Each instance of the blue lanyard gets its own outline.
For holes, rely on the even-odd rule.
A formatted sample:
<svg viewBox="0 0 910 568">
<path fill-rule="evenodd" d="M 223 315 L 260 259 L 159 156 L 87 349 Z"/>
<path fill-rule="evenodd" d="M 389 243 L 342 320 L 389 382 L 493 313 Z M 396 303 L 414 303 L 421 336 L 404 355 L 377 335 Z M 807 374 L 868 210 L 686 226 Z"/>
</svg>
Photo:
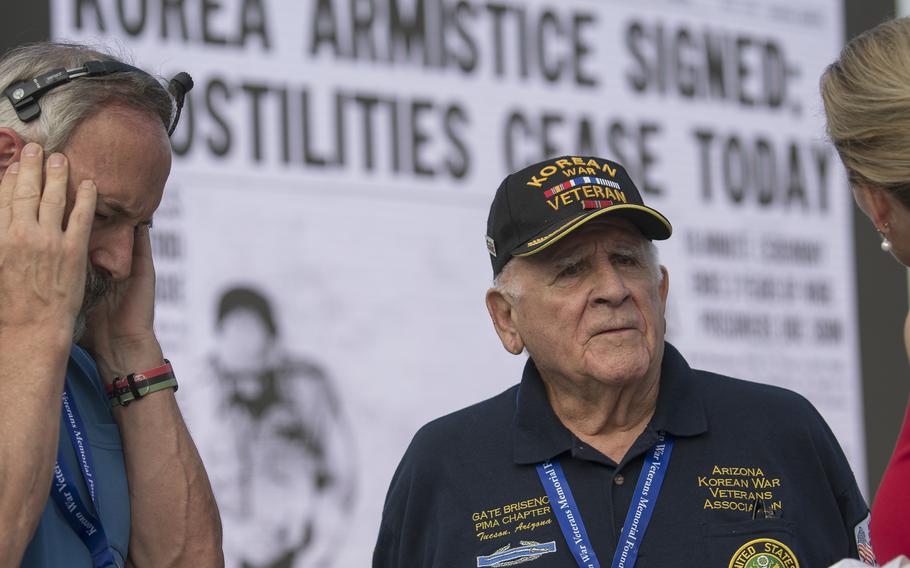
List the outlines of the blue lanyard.
<svg viewBox="0 0 910 568">
<path fill-rule="evenodd" d="M 101 522 L 85 505 L 80 497 L 72 476 L 65 464 L 62 448 L 58 446 L 58 451 L 51 491 L 51 495 L 69 524 L 90 551 L 94 568 L 116 566 L 110 546 Z M 95 489 L 94 464 L 85 429 L 68 384 L 65 383 L 62 401 L 63 412 L 62 419 L 67 430 L 95 511 L 99 511 Z"/>
<path fill-rule="evenodd" d="M 612 563 L 612 568 L 632 568 L 636 562 L 640 544 L 651 518 L 671 455 L 674 439 L 668 434 L 660 432 L 657 442 L 645 459 L 619 539 Z M 558 461 L 548 461 L 537 465 L 538 474 L 550 501 L 551 508 L 556 516 L 565 539 L 580 568 L 600 568 L 600 563 L 589 540 L 583 521 L 563 471 Z"/>
</svg>

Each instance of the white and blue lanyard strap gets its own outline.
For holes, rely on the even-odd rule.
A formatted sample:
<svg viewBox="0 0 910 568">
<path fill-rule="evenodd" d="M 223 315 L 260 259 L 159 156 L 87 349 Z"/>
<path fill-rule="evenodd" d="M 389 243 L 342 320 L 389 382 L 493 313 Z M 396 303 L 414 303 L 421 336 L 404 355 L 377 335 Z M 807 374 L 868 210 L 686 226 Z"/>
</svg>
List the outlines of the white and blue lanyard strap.
<svg viewBox="0 0 910 568">
<path fill-rule="evenodd" d="M 641 541 L 649 524 L 670 459 L 674 441 L 671 435 L 660 432 L 657 442 L 646 457 L 618 542 L 611 568 L 632 568 L 636 562 Z M 580 568 L 600 568 L 600 564 L 589 539 L 581 516 L 564 473 L 558 461 L 546 461 L 537 465 L 538 474 L 548 496 L 551 508 L 556 516 L 566 542 Z"/>
<path fill-rule="evenodd" d="M 58 447 L 57 462 L 55 466 L 51 495 L 69 524 L 91 553 L 94 568 L 116 566 L 110 546 L 101 522 L 85 505 L 80 497 L 72 476 L 65 464 L 62 449 Z M 76 454 L 77 460 L 95 510 L 99 511 L 95 489 L 94 464 L 85 429 L 68 384 L 64 384 L 62 418 Z"/>
</svg>

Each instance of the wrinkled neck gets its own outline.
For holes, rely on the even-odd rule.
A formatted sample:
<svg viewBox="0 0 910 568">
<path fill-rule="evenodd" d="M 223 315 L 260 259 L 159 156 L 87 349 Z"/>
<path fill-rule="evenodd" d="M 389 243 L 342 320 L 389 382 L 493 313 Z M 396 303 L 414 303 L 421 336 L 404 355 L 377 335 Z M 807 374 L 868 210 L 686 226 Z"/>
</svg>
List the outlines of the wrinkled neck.
<svg viewBox="0 0 910 568">
<path fill-rule="evenodd" d="M 639 380 L 622 385 L 610 385 L 595 381 L 574 381 L 543 377 L 548 399 L 558 418 L 576 437 L 595 448 L 618 463 L 645 428 L 655 412 L 659 389 L 659 370 Z"/>
</svg>

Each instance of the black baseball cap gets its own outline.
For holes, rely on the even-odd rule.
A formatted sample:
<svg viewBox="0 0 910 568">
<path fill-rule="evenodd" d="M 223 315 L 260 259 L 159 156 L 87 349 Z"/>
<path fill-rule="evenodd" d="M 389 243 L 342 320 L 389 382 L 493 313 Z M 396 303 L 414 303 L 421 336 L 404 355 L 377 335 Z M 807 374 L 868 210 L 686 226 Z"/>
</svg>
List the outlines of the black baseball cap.
<svg viewBox="0 0 910 568">
<path fill-rule="evenodd" d="M 645 205 L 639 192 L 623 167 L 616 162 L 596 157 L 560 156 L 529 166 L 506 177 L 497 190 L 489 212 L 486 239 L 494 274 L 498 275 L 510 258 L 517 256 L 530 256 L 548 247 L 585 223 L 603 215 L 617 216 L 629 220 L 650 240 L 663 240 L 669 238 L 672 232 L 671 224 L 664 215 Z"/>
</svg>

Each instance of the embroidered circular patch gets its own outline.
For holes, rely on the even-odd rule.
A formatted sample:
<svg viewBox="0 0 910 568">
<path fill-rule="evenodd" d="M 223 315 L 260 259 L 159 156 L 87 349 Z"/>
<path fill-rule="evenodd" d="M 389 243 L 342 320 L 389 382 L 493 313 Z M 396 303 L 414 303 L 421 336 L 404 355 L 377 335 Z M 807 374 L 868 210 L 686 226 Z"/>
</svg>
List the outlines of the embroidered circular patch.
<svg viewBox="0 0 910 568">
<path fill-rule="evenodd" d="M 799 563 L 793 552 L 785 545 L 777 540 L 766 538 L 760 538 L 748 542 L 739 548 L 731 559 L 728 568 L 799 568 Z"/>
</svg>

